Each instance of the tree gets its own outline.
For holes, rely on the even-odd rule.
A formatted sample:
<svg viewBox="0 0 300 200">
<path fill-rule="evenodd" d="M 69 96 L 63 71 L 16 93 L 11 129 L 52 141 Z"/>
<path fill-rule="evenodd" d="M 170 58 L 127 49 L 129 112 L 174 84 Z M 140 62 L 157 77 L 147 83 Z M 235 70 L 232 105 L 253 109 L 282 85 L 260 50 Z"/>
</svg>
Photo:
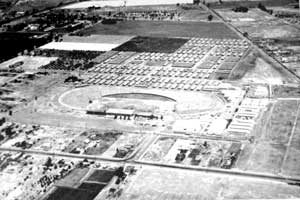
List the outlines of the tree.
<svg viewBox="0 0 300 200">
<path fill-rule="evenodd" d="M 213 17 L 214 16 L 210 15 L 208 17 L 208 21 L 212 21 Z"/>
<path fill-rule="evenodd" d="M 49 156 L 45 164 L 43 164 L 47 167 L 49 167 L 53 165 L 52 162 L 52 160 Z"/>
<path fill-rule="evenodd" d="M 265 6 L 261 3 L 259 3 L 258 6 L 258 8 L 262 10 L 263 11 L 267 12 L 268 11 Z"/>
<path fill-rule="evenodd" d="M 244 32 L 243 35 L 244 37 L 248 37 L 248 32 Z"/>
</svg>

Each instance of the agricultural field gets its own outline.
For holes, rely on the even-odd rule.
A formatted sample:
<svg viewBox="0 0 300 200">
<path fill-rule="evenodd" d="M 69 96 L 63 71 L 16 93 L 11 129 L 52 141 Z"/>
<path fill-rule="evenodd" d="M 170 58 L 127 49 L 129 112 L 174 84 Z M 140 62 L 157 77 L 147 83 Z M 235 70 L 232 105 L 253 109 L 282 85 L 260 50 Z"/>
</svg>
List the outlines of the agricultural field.
<svg viewBox="0 0 300 200">
<path fill-rule="evenodd" d="M 109 183 L 111 179 L 115 176 L 115 171 L 113 170 L 95 170 L 88 176 L 90 177 L 87 177 L 86 181 L 91 182 L 105 183 L 105 184 Z"/>
<path fill-rule="evenodd" d="M 136 37 L 114 49 L 114 51 L 125 51 L 142 52 L 146 52 L 165 53 L 173 53 L 188 41 L 187 39 L 175 38 L 157 38 L 145 37 Z"/>
<path fill-rule="evenodd" d="M 88 173 L 91 170 L 88 168 L 76 168 L 72 170 L 67 176 L 55 183 L 56 186 L 63 187 L 70 187 L 77 188 L 81 183 L 81 182 Z"/>
<path fill-rule="evenodd" d="M 85 35 L 97 34 L 112 35 L 134 35 L 154 37 L 202 37 L 217 38 L 221 39 L 225 38 L 234 39 L 238 39 L 237 35 L 222 23 L 195 22 L 174 22 L 152 21 L 121 21 L 116 24 L 112 25 L 97 24 L 90 28 L 81 31 L 79 32 Z"/>
<path fill-rule="evenodd" d="M 88 200 L 92 200 L 96 197 L 98 193 L 91 190 L 81 189 L 65 188 L 61 187 L 57 187 L 45 200 L 71 200 L 75 198 L 75 199 Z"/>
</svg>

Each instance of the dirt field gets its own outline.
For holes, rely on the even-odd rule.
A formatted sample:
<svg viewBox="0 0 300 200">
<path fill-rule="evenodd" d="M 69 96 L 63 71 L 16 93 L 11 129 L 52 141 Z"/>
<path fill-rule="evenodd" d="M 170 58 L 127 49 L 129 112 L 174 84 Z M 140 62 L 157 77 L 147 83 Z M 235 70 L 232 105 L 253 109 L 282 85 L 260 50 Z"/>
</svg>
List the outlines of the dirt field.
<svg viewBox="0 0 300 200">
<path fill-rule="evenodd" d="M 141 160 L 148 161 L 162 162 L 163 159 L 168 152 L 176 141 L 176 139 L 169 137 L 161 137 L 163 138 L 159 138 L 148 150 L 144 155 Z"/>
<path fill-rule="evenodd" d="M 214 200 L 218 198 L 231 199 L 253 199 L 276 198 L 291 198 L 300 196 L 300 189 L 296 186 L 292 186 L 282 183 L 266 181 L 251 179 L 247 179 L 202 173 L 189 171 L 171 169 L 145 168 L 137 175 L 137 179 L 132 183 L 129 186 L 124 192 L 120 199 L 122 200 L 141 199 L 147 200 L 158 199 L 169 199 L 194 200 L 199 199 Z"/>
<path fill-rule="evenodd" d="M 122 44 L 128 41 L 134 37 L 135 36 L 117 35 L 93 35 L 82 37 L 78 36 L 74 36 L 64 35 L 62 39 L 63 39 L 63 42 L 86 43 L 99 43 L 118 44 Z"/>
<path fill-rule="evenodd" d="M 253 8 L 255 9 L 249 9 L 247 13 L 237 12 L 235 12 L 230 9 L 218 9 L 217 12 L 223 17 L 227 20 L 232 21 L 245 21 L 243 22 L 250 21 L 257 21 L 274 19 L 276 18 L 257 8 Z"/>
<path fill-rule="evenodd" d="M 298 29 L 297 28 L 276 19 L 277 20 L 271 20 L 265 21 L 255 22 L 248 21 L 244 22 L 238 21 L 240 22 L 232 22 L 233 25 L 237 27 L 242 32 L 247 32 L 251 38 L 263 38 L 278 39 L 287 38 L 287 39 L 300 37 L 300 33 Z"/>
<path fill-rule="evenodd" d="M 242 79 L 242 81 L 254 83 L 259 83 L 278 84 L 282 84 L 287 79 L 282 74 L 261 58 L 260 57 L 255 60 L 255 66 L 246 73 Z"/>
<path fill-rule="evenodd" d="M 299 108 L 299 102 L 298 102 L 294 100 L 289 100 L 291 101 L 280 101 L 275 104 L 270 120 L 267 125 L 268 129 L 264 134 L 262 138 L 262 140 L 278 144 L 286 144 L 288 141 L 292 131 L 293 125 L 296 117 L 298 106 Z"/>
<path fill-rule="evenodd" d="M 124 1 L 120 0 L 112 1 L 108 0 L 105 0 L 101 1 L 90 1 L 75 3 L 64 7 L 64 9 L 81 9 L 91 7 L 93 6 L 98 7 L 104 7 L 108 6 L 109 7 L 113 7 L 124 6 Z M 192 3 L 192 0 L 178 0 L 175 2 L 172 0 L 154 0 L 150 1 L 146 0 L 127 0 L 126 2 L 126 6 L 138 6 L 157 5 L 169 5 L 169 4 L 173 5 L 177 3 Z"/>
<path fill-rule="evenodd" d="M 98 24 L 90 28 L 81 31 L 84 35 L 99 34 L 103 34 L 108 35 L 112 34 L 116 35 L 137 35 L 142 36 L 165 37 L 196 37 L 219 38 L 225 38 L 238 39 L 238 36 L 234 32 L 227 28 L 224 24 L 220 23 L 193 22 L 174 22 L 152 21 L 123 21 L 118 23 L 115 25 L 108 25 Z"/>
<path fill-rule="evenodd" d="M 248 164 L 247 170 L 250 171 L 265 173 L 276 174 L 280 173 L 281 166 L 283 162 L 285 151 L 286 153 L 286 147 L 283 145 L 279 145 L 264 143 L 259 143 L 259 144 L 255 146 L 255 149 L 250 158 Z"/>
<path fill-rule="evenodd" d="M 255 0 L 222 0 L 223 3 L 221 4 L 220 5 L 219 0 L 206 0 L 207 3 L 210 3 L 212 8 L 228 8 L 228 7 L 232 8 L 238 6 L 255 7 L 257 7 L 258 3 L 262 2 L 261 3 L 266 6 L 282 6 L 287 5 L 291 3 L 294 3 L 294 0 L 259 0 L 261 1 Z"/>
<path fill-rule="evenodd" d="M 282 86 L 274 86 L 273 88 L 272 86 L 273 92 L 274 97 L 283 98 L 281 97 L 285 98 L 288 97 L 295 98 L 300 97 L 300 88 L 296 87 Z"/>
<path fill-rule="evenodd" d="M 9 66 L 18 63 L 23 62 L 23 64 L 19 66 L 26 71 L 28 71 L 37 70 L 39 67 L 44 66 L 48 64 L 52 61 L 56 60 L 58 58 L 52 57 L 47 57 L 37 56 L 33 57 L 29 56 L 19 56 L 14 58 L 0 64 L 0 69 L 8 69 Z"/>
</svg>

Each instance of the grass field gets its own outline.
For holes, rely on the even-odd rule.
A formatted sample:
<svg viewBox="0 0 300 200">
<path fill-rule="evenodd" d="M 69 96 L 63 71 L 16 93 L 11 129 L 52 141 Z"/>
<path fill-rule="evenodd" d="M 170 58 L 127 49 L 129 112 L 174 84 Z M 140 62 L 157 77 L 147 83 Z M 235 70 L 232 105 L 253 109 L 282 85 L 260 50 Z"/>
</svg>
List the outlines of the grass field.
<svg viewBox="0 0 300 200">
<path fill-rule="evenodd" d="M 116 35 L 137 35 L 141 36 L 164 37 L 196 37 L 219 38 L 239 38 L 235 33 L 228 28 L 222 23 L 217 23 L 195 22 L 176 22 L 154 21 L 123 21 L 113 25 L 109 25 L 97 24 L 80 32 L 85 35 L 97 34 Z"/>
<path fill-rule="evenodd" d="M 146 37 L 142 37 L 138 36 L 129 41 L 114 49 L 112 50 L 119 51 L 124 51 L 145 52 L 166 53 L 173 53 L 188 41 L 187 39 L 175 38 L 160 38 Z"/>
</svg>

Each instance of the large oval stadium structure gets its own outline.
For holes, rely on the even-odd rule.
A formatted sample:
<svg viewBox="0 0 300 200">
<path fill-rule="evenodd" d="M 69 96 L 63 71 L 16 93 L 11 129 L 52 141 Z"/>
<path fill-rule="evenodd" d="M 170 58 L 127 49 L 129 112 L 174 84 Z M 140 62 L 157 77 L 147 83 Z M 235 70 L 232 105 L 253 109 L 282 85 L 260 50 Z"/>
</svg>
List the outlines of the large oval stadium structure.
<svg viewBox="0 0 300 200">
<path fill-rule="evenodd" d="M 170 113 L 175 112 L 178 114 L 194 114 L 203 112 L 220 110 L 224 107 L 225 101 L 218 95 L 214 93 L 204 92 L 167 91 L 162 91 L 150 89 L 128 88 L 97 86 L 87 86 L 89 87 L 76 88 L 63 93 L 59 98 L 60 104 L 71 109 L 80 110 L 86 110 L 91 102 L 97 102 L 107 108 L 130 109 L 141 111 L 153 111 L 163 113 Z"/>
</svg>

